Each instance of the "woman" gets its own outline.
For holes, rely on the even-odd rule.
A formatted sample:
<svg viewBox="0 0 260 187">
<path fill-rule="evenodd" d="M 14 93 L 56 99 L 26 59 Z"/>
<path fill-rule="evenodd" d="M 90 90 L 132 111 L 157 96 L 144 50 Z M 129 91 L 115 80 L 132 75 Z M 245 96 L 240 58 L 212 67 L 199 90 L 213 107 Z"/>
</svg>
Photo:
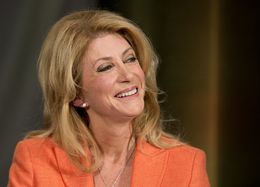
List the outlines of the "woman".
<svg viewBox="0 0 260 187">
<path fill-rule="evenodd" d="M 185 145 L 176 138 L 162 130 L 159 105 L 157 99 L 158 90 L 155 77 L 158 61 L 150 42 L 142 31 L 132 22 L 116 14 L 106 11 L 92 11 L 76 12 L 66 16 L 56 23 L 48 34 L 41 51 L 39 59 L 39 77 L 44 97 L 44 116 L 45 128 L 39 131 L 31 132 L 26 139 L 18 143 L 10 170 L 9 181 L 9 187 L 20 186 L 68 186 L 122 187 L 132 186 L 136 187 L 179 186 L 209 186 L 208 180 L 205 168 L 205 156 L 201 150 Z"/>
</svg>

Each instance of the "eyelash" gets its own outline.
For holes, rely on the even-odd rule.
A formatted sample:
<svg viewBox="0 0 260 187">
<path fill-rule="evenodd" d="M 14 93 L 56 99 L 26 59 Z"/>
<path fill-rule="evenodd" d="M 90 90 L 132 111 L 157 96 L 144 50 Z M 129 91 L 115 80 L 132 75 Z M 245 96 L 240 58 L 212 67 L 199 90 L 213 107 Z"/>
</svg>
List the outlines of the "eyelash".
<svg viewBox="0 0 260 187">
<path fill-rule="evenodd" d="M 97 68 L 97 72 L 103 72 L 108 70 L 112 68 L 113 67 L 115 66 L 111 64 L 107 65 L 106 64 L 103 68 L 101 64 L 101 66 Z M 125 61 L 122 62 L 126 63 L 132 63 L 136 62 L 137 58 L 134 56 L 133 56 L 129 58 Z"/>
<path fill-rule="evenodd" d="M 129 63 L 127 62 L 131 63 L 135 62 L 137 59 L 135 56 L 133 56 L 129 58 L 125 61 L 123 62 L 125 63 Z"/>
<path fill-rule="evenodd" d="M 110 65 L 107 65 L 103 67 L 102 66 L 97 68 L 97 72 L 103 72 L 108 70 L 112 68 L 114 65 L 108 64 Z"/>
</svg>

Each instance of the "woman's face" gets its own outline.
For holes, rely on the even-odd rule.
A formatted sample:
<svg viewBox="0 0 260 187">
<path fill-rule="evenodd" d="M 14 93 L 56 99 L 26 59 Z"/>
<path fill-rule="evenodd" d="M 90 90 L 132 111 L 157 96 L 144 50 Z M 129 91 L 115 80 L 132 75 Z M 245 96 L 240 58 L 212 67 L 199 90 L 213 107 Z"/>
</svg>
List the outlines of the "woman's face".
<svg viewBox="0 0 260 187">
<path fill-rule="evenodd" d="M 140 66 L 134 50 L 125 39 L 118 34 L 107 33 L 107 34 L 102 35 L 92 41 L 88 47 L 83 60 L 83 73 L 82 77 L 83 95 L 83 99 L 89 106 L 87 112 L 91 120 L 98 117 L 111 119 L 113 120 L 132 119 L 137 116 L 143 111 L 144 105 L 144 90 L 145 84 L 144 77 L 144 73 Z"/>
</svg>

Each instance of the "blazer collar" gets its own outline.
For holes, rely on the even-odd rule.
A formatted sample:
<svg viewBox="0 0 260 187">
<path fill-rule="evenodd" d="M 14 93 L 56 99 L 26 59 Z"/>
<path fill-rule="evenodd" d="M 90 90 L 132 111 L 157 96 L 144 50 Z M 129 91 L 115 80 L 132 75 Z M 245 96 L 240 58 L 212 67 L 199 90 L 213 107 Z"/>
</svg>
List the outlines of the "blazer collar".
<svg viewBox="0 0 260 187">
<path fill-rule="evenodd" d="M 94 185 L 93 178 L 91 173 L 87 173 L 82 171 L 75 166 L 64 151 L 60 148 L 59 147 L 55 147 L 54 149 L 58 165 L 58 168 L 61 175 L 63 181 L 66 187 L 86 186 L 90 187 L 94 187 Z M 87 166 L 87 163 L 83 164 Z"/>
<path fill-rule="evenodd" d="M 131 187 L 142 186 L 160 186 L 165 169 L 167 164 L 168 156 L 168 152 L 163 149 L 157 148 L 151 145 L 145 141 L 138 139 L 136 149 L 134 155 L 133 166 L 132 170 Z M 72 162 L 63 150 L 56 145 L 54 149 L 56 157 L 59 171 L 66 187 L 77 186 L 83 186 L 94 187 L 93 175 L 90 173 L 86 173 L 76 168 Z"/>
<path fill-rule="evenodd" d="M 143 141 L 139 139 L 137 145 L 136 151 L 134 159 L 132 174 L 131 186 L 133 187 L 138 186 L 161 186 L 160 184 L 165 171 L 168 159 L 168 153 L 165 149 L 161 149 L 153 146 L 145 141 Z"/>
</svg>

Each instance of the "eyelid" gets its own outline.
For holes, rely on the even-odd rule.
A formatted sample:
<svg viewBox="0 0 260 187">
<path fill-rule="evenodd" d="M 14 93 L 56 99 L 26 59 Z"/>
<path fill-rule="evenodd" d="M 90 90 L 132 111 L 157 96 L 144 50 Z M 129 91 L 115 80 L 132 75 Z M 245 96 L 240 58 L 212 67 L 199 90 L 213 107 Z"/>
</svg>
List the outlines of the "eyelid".
<svg viewBox="0 0 260 187">
<path fill-rule="evenodd" d="M 114 64 L 109 62 L 106 62 L 102 64 L 97 67 L 96 72 L 102 72 L 110 70 L 111 68 L 115 66 Z M 126 56 L 126 60 L 122 60 L 124 64 L 125 63 L 131 63 L 138 62 L 138 60 L 134 52 L 134 51 L 132 52 Z"/>
<path fill-rule="evenodd" d="M 133 54 L 131 55 L 129 55 L 126 59 L 125 61 L 124 59 L 124 63 L 125 63 L 132 62 L 130 63 L 138 61 L 137 57 Z"/>
<path fill-rule="evenodd" d="M 110 63 L 106 64 L 102 64 L 99 66 L 98 66 L 96 71 L 99 72 L 103 72 L 109 70 L 113 67 L 114 67 L 114 65 Z"/>
</svg>

